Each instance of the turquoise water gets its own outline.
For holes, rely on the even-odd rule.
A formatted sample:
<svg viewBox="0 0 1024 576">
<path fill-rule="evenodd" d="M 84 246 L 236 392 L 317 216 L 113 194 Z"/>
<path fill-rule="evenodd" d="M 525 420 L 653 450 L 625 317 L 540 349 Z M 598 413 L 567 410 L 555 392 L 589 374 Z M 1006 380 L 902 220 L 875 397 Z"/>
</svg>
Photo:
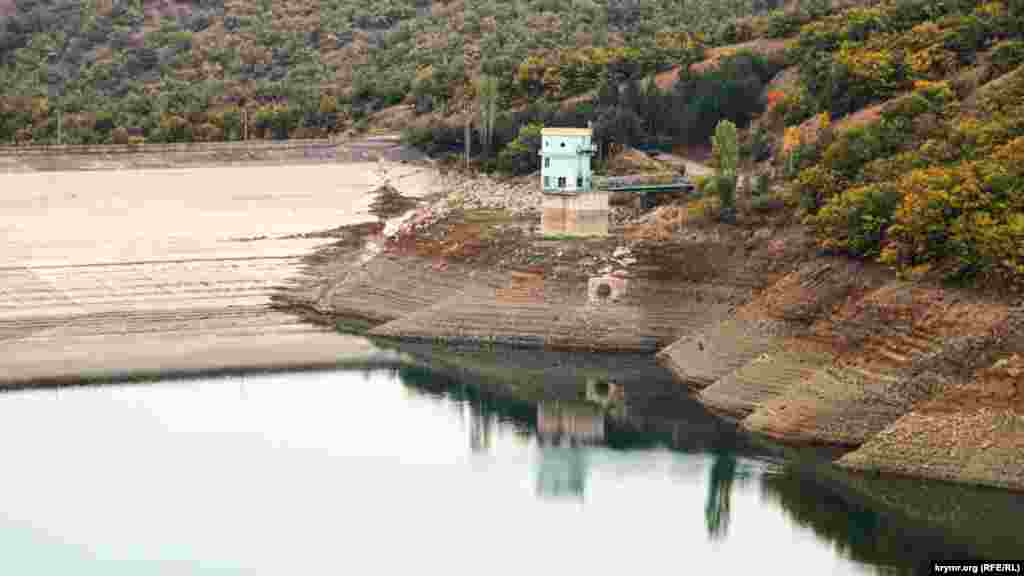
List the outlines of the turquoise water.
<svg viewBox="0 0 1024 576">
<path fill-rule="evenodd" d="M 943 533 L 852 503 L 773 456 L 760 453 L 693 408 L 683 419 L 637 413 L 619 418 L 580 404 L 523 402 L 482 395 L 468 382 L 416 368 L 291 373 L 9 393 L 0 396 L 3 472 L 0 476 L 0 574 L 34 575 L 261 574 L 668 574 L 701 573 L 874 574 L 891 564 L 904 573 L 930 552 L 958 553 Z"/>
</svg>

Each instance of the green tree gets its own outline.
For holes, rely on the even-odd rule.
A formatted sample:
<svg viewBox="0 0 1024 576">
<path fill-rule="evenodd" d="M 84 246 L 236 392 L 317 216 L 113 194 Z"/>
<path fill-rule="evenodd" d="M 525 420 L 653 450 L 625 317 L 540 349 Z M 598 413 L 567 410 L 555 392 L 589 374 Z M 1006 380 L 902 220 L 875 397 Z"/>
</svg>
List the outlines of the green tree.
<svg viewBox="0 0 1024 576">
<path fill-rule="evenodd" d="M 735 196 L 738 178 L 739 154 L 738 138 L 736 125 L 728 120 L 721 120 L 716 127 L 715 133 L 712 139 L 714 157 L 716 164 L 716 170 L 714 188 L 719 198 L 722 219 L 728 221 L 733 219 L 735 215 Z"/>
</svg>

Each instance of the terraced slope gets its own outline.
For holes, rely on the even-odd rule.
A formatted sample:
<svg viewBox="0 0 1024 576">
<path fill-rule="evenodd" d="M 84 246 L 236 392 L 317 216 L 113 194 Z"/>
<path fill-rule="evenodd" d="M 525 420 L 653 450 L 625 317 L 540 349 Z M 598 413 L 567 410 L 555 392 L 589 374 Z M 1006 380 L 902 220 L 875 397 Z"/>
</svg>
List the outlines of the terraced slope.
<svg viewBox="0 0 1024 576">
<path fill-rule="evenodd" d="M 856 448 L 838 461 L 841 466 L 1024 490 L 1022 469 L 1024 408 L 1020 398 L 1024 385 L 1020 357 L 1024 349 L 1024 309 L 1005 298 L 990 297 L 976 292 L 901 281 L 879 269 L 851 262 L 820 259 L 787 276 L 729 317 L 682 338 L 660 354 L 682 383 L 700 388 L 697 398 L 713 411 L 737 419 L 746 430 L 792 444 L 823 444 Z M 684 350 L 705 348 L 703 356 Z"/>
<path fill-rule="evenodd" d="M 859 449 L 846 455 L 838 461 L 839 465 L 852 469 L 873 470 L 1003 487 L 1019 488 L 1024 472 L 1024 358 L 1018 353 L 1000 359 L 968 381 L 960 383 L 922 403 L 871 438 Z"/>
<path fill-rule="evenodd" d="M 616 301 L 588 297 L 587 282 L 546 280 L 538 276 L 531 280 L 512 278 L 499 287 L 479 285 L 451 296 L 432 306 L 374 329 L 370 334 L 405 339 L 438 339 L 451 342 L 474 341 L 570 349 L 585 349 L 615 351 L 655 351 L 683 332 L 725 316 L 734 300 L 741 298 L 739 291 L 708 285 L 674 285 L 634 279 L 627 295 Z"/>
<path fill-rule="evenodd" d="M 863 266 L 839 260 L 811 262 L 779 280 L 758 297 L 738 310 L 734 316 L 686 336 L 659 353 L 659 358 L 676 373 L 678 378 L 699 391 L 715 383 L 715 389 L 703 394 L 714 408 L 728 412 L 749 410 L 744 400 L 738 400 L 739 406 L 730 406 L 729 397 L 743 393 L 750 389 L 742 385 L 744 392 L 736 391 L 735 385 L 744 382 L 743 373 L 759 371 L 770 366 L 783 366 L 779 361 L 764 361 L 765 355 L 778 349 L 785 339 L 805 332 L 815 317 L 834 305 L 863 291 L 877 275 L 867 274 Z M 759 362 L 737 376 L 740 380 L 719 382 L 759 358 Z M 793 368 L 783 368 L 783 375 Z M 752 391 L 756 395 L 764 393 Z"/>
<path fill-rule="evenodd" d="M 949 383 L 945 379 L 925 376 L 924 371 L 944 358 L 956 361 L 971 353 L 971 347 L 961 345 L 967 338 L 983 338 L 1008 317 L 1006 305 L 985 302 L 949 291 L 920 287 L 895 281 L 858 302 L 850 316 L 837 318 L 834 327 L 835 360 L 794 384 L 780 396 L 765 403 L 742 423 L 748 429 L 787 440 L 857 445 L 883 429 L 912 408 L 915 403 L 928 398 Z M 983 341 L 974 343 L 974 347 L 986 345 Z"/>
</svg>

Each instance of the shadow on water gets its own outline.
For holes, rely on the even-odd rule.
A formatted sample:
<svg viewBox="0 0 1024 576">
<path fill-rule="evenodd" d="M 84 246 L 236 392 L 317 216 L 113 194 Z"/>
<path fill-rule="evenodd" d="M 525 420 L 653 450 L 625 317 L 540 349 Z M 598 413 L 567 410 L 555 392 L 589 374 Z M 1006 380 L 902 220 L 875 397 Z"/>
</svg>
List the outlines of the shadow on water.
<svg viewBox="0 0 1024 576">
<path fill-rule="evenodd" d="M 791 451 L 747 437 L 730 424 L 708 413 L 648 357 L 596 356 L 503 349 L 473 351 L 465 355 L 449 351 L 435 357 L 429 345 L 402 349 L 425 363 L 394 369 L 408 389 L 468 406 L 471 450 L 488 451 L 496 426 L 512 429 L 536 443 L 535 490 L 537 497 L 583 500 L 595 458 L 608 451 L 617 452 L 656 449 L 702 457 L 707 475 L 704 519 L 708 540 L 728 540 L 733 516 L 733 499 L 737 486 L 754 485 L 760 492 L 762 501 L 780 508 L 794 523 L 811 529 L 818 537 L 831 543 L 842 555 L 892 573 L 917 573 L 932 560 L 973 558 L 995 560 L 1019 557 L 1022 545 L 1015 526 L 1024 511 L 1024 500 L 1019 494 L 932 482 L 854 475 L 836 468 L 816 451 L 803 452 L 795 459 Z"/>
</svg>

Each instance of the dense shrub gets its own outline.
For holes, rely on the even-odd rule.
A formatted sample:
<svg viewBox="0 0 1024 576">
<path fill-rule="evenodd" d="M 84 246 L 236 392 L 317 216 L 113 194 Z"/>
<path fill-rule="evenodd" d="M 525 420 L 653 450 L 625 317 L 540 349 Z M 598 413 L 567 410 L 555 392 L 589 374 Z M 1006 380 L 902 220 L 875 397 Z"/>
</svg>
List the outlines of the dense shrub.
<svg viewBox="0 0 1024 576">
<path fill-rule="evenodd" d="M 540 124 L 527 124 L 520 129 L 517 137 L 502 150 L 499 156 L 499 164 L 504 171 L 515 174 L 531 173 L 539 169 L 540 162 L 539 153 L 541 145 L 541 130 L 544 126 Z"/>
<path fill-rule="evenodd" d="M 884 239 L 900 200 L 900 193 L 890 184 L 874 184 L 849 189 L 833 197 L 823 206 L 819 212 L 808 219 L 822 239 L 821 243 L 824 248 L 839 251 L 856 257 L 871 257 L 878 256 Z"/>
<path fill-rule="evenodd" d="M 995 46 L 992 53 L 992 61 L 997 73 L 1005 73 L 1019 66 L 1024 63 L 1024 41 L 1020 40 L 1008 40 Z"/>
<path fill-rule="evenodd" d="M 906 0 L 853 11 L 854 17 L 829 17 L 802 27 L 798 52 L 803 80 L 816 105 L 836 117 L 908 89 L 908 93 L 885 103 L 879 117 L 865 124 L 845 126 L 820 157 L 790 176 L 791 198 L 799 200 L 823 247 L 861 257 L 875 257 L 898 268 L 920 270 L 936 267 L 949 277 L 1024 282 L 1024 152 L 1024 51 L 1014 11 L 1024 4 L 984 3 L 969 0 L 935 3 Z M 963 67 L 977 62 L 979 53 L 991 46 L 992 71 L 970 86 L 959 81 Z M 836 86 L 846 86 L 855 77 L 868 89 L 835 96 Z M 1009 74 L 973 92 L 991 74 Z M 827 51 L 810 59 L 813 48 Z"/>
<path fill-rule="evenodd" d="M 841 180 L 837 174 L 820 165 L 814 165 L 800 171 L 791 186 L 791 195 L 796 201 L 803 212 L 810 214 L 816 213 L 820 206 L 841 191 Z"/>
<path fill-rule="evenodd" d="M 888 156 L 896 152 L 905 141 L 905 121 L 884 120 L 865 126 L 855 127 L 843 133 L 832 142 L 824 152 L 821 163 L 824 168 L 847 180 L 855 180 L 859 179 L 862 168 L 869 162 L 877 158 Z"/>
<path fill-rule="evenodd" d="M 795 11 L 788 11 L 778 10 L 772 12 L 769 16 L 767 36 L 771 38 L 782 38 L 791 36 L 799 32 L 801 27 L 808 21 L 809 15 Z"/>
</svg>

